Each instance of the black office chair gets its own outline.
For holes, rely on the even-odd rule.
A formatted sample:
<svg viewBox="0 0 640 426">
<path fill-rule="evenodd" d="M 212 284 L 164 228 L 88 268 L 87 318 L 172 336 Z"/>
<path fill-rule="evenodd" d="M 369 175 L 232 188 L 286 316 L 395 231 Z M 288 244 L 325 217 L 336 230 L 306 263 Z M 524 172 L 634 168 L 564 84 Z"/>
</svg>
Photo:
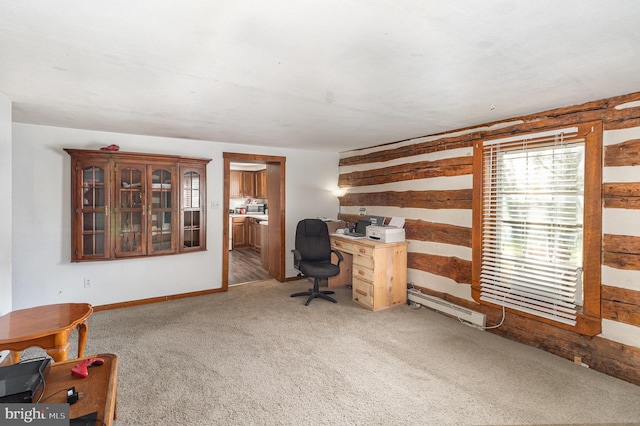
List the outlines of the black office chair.
<svg viewBox="0 0 640 426">
<path fill-rule="evenodd" d="M 304 275 L 308 277 L 314 278 L 314 287 L 305 292 L 294 293 L 289 297 L 305 296 L 309 296 L 305 304 L 307 307 L 313 299 L 318 297 L 332 302 L 337 304 L 336 300 L 327 295 L 335 293 L 332 291 L 319 291 L 319 284 L 320 280 L 335 276 L 341 272 L 339 266 L 343 258 L 342 254 L 336 250 L 332 250 L 327 225 L 324 221 L 317 219 L 304 219 L 297 224 L 295 240 L 295 249 L 292 251 L 294 255 L 294 266 Z M 336 253 L 338 260 L 336 265 L 331 263 L 331 252 Z"/>
</svg>

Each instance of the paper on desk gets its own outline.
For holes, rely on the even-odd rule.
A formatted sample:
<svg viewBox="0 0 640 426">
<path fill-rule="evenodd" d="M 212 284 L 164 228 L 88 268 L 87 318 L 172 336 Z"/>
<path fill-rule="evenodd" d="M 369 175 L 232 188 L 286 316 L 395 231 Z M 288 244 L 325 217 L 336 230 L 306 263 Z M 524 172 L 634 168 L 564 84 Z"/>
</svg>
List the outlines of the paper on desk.
<svg viewBox="0 0 640 426">
<path fill-rule="evenodd" d="M 403 228 L 405 223 L 405 218 L 403 217 L 392 217 L 388 225 L 389 226 L 401 228 Z"/>
</svg>

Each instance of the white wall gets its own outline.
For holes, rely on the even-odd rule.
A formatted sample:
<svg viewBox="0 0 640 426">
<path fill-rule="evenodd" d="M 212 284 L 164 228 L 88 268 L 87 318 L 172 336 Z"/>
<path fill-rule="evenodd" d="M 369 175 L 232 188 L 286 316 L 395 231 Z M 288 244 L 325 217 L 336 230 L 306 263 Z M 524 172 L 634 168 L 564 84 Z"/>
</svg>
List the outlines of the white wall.
<svg viewBox="0 0 640 426">
<path fill-rule="evenodd" d="M 204 252 L 154 258 L 78 263 L 70 263 L 70 158 L 62 148 L 94 149 L 114 143 L 123 151 L 144 152 L 211 158 L 207 171 L 207 194 L 209 208 L 215 203 L 222 205 L 223 183 L 222 152 L 230 152 L 286 156 L 286 232 L 287 276 L 294 276 L 290 254 L 294 241 L 295 224 L 302 218 L 321 216 L 336 217 L 338 201 L 331 191 L 338 185 L 338 153 L 289 150 L 231 144 L 91 131 L 13 123 L 13 229 L 12 244 L 13 310 L 47 303 L 84 302 L 99 305 L 196 291 L 221 287 L 222 253 L 222 208 L 208 209 L 207 243 L 208 251 Z M 84 278 L 92 279 L 92 288 L 84 288 Z"/>
<path fill-rule="evenodd" d="M 12 227 L 11 202 L 3 201 L 0 205 L 0 316 L 12 310 L 11 258 L 12 259 L 11 241 Z M 11 180 L 12 176 L 11 171 L 12 152 L 11 135 L 11 101 L 4 95 L 0 92 L 0 183 L 0 200 L 11 200 L 12 189 Z"/>
</svg>

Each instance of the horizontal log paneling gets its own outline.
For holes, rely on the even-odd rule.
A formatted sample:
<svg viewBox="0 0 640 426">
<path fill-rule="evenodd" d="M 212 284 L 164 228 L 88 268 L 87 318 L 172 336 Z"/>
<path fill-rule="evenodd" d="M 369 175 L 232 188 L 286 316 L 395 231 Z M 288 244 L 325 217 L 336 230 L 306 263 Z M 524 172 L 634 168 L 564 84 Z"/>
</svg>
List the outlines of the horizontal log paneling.
<svg viewBox="0 0 640 426">
<path fill-rule="evenodd" d="M 634 127 L 640 127 L 640 118 L 624 119 L 620 118 L 620 119 L 613 120 L 608 122 L 606 120 L 604 123 L 604 130 L 615 130 L 626 129 Z"/>
<path fill-rule="evenodd" d="M 501 327 L 488 331 L 510 339 L 539 348 L 572 361 L 575 356 L 579 356 L 585 364 L 596 370 L 640 386 L 640 349 L 599 337 L 590 337 L 527 318 L 507 309 L 505 321 Z M 502 311 L 482 305 L 480 310 L 487 314 L 487 324 L 494 324 L 499 323 Z"/>
<path fill-rule="evenodd" d="M 606 252 L 632 254 L 640 254 L 640 237 L 623 235 L 605 234 L 603 237 L 603 250 Z"/>
<path fill-rule="evenodd" d="M 419 220 L 411 220 L 407 219 L 405 222 L 405 231 L 407 239 L 457 245 L 471 248 L 471 228 L 439 223 L 430 222 Z"/>
<path fill-rule="evenodd" d="M 467 284 L 471 284 L 471 261 L 464 260 L 456 257 L 448 257 L 423 253 L 409 252 L 407 255 L 407 264 L 408 268 L 419 270 L 452 279 L 458 283 Z"/>
<path fill-rule="evenodd" d="M 473 156 L 450 158 L 433 161 L 426 161 L 402 164 L 394 166 L 376 169 L 341 174 L 339 178 L 338 187 L 350 187 L 380 184 L 398 182 L 416 179 L 423 179 L 444 176 L 455 176 L 472 174 L 472 170 Z"/>
<path fill-rule="evenodd" d="M 603 238 L 603 264 L 612 268 L 628 270 L 640 270 L 640 237 L 609 234 L 605 234 Z"/>
<path fill-rule="evenodd" d="M 636 326 L 640 326 L 640 292 L 638 291 L 605 285 L 602 285 L 602 317 L 624 323 Z"/>
<path fill-rule="evenodd" d="M 406 191 L 402 192 L 394 191 L 363 193 L 349 193 L 339 199 L 342 206 L 396 206 L 406 208 L 447 209 L 471 209 L 472 197 L 472 189 L 463 189 L 461 190 L 419 191 Z"/>
<path fill-rule="evenodd" d="M 588 337 L 523 317 L 512 311 L 507 309 L 505 313 L 505 318 L 501 326 L 487 331 L 518 342 L 544 350 L 566 359 L 573 361 L 575 356 L 581 357 L 582 361 L 593 369 L 640 386 L 640 349 L 598 337 Z M 481 305 L 474 302 L 434 290 L 418 287 L 423 293 L 438 297 L 450 302 L 485 314 L 487 328 L 501 323 L 502 318 L 502 310 L 485 305 Z"/>
<path fill-rule="evenodd" d="M 339 183 L 341 187 L 364 186 L 443 176 L 454 176 L 473 174 L 473 169 L 465 164 L 463 169 L 454 165 L 456 158 L 431 162 L 410 163 L 417 155 L 472 146 L 484 140 L 573 126 L 586 122 L 602 121 L 604 131 L 640 127 L 640 107 L 615 109 L 619 105 L 640 100 L 640 92 L 532 114 L 455 130 L 443 134 L 422 136 L 412 145 L 410 140 L 373 147 L 360 152 L 378 151 L 360 155 L 354 151 L 340 159 L 340 167 L 358 165 L 358 172 L 340 174 Z M 594 369 L 636 384 L 640 386 L 640 349 L 596 336 L 592 337 L 517 313 L 507 309 L 505 323 L 500 327 L 489 331 L 507 338 L 542 349 L 570 360 L 577 356 Z M 598 296 L 602 318 L 640 327 L 640 291 L 617 288 L 614 284 L 601 287 Z M 451 279 L 463 285 L 471 283 L 471 262 L 454 257 L 414 251 L 408 253 L 408 267 Z M 602 264 L 619 269 L 640 270 L 640 237 L 605 234 L 602 243 Z M 471 230 L 467 228 L 445 229 L 448 225 L 427 222 L 414 217 L 405 219 L 406 239 L 418 241 L 431 241 L 471 247 Z M 608 208 L 640 209 L 640 183 L 608 183 L 601 186 L 604 206 Z M 640 139 L 633 139 L 603 148 L 603 164 L 607 167 L 633 166 L 640 165 Z M 375 192 L 371 194 L 350 194 L 346 205 L 408 207 L 425 207 L 427 201 L 412 201 L 397 192 Z M 487 326 L 500 323 L 502 310 L 424 288 L 425 293 L 432 294 L 452 302 L 487 314 Z M 379 163 L 406 158 L 408 164 L 379 168 Z M 594 333 L 600 333 L 600 320 L 589 315 L 589 320 L 596 324 Z M 446 204 L 457 198 L 431 201 L 450 210 Z M 404 189 L 400 183 L 392 189 Z M 346 219 L 357 215 L 341 215 Z M 427 181 L 424 189 L 430 189 Z M 420 205 L 407 204 L 414 202 Z"/>
<path fill-rule="evenodd" d="M 632 139 L 634 140 L 629 140 L 613 145 L 605 146 L 604 153 L 604 166 L 635 166 L 640 164 L 640 139 Z"/>
<path fill-rule="evenodd" d="M 640 270 L 640 255 L 636 254 L 630 254 L 616 253 L 604 252 L 604 260 L 603 264 L 610 267 L 618 269 L 629 270 Z"/>
<path fill-rule="evenodd" d="M 483 129 L 474 131 L 478 126 L 463 128 L 440 134 L 441 138 L 434 140 L 396 148 L 382 150 L 362 155 L 356 155 L 340 159 L 339 166 L 344 166 L 379 162 L 449 149 L 472 146 L 475 141 L 524 133 L 551 127 L 557 127 L 590 121 L 603 120 L 605 130 L 619 129 L 640 126 L 640 107 L 617 110 L 616 106 L 630 102 L 640 100 L 640 92 L 586 103 L 527 115 L 506 120 L 482 124 Z M 487 129 L 505 122 L 521 122 L 517 125 L 494 129 Z M 469 131 L 469 133 L 457 136 L 448 136 L 449 134 Z M 438 136 L 436 134 L 419 136 L 413 139 Z M 384 146 L 408 141 L 404 140 L 386 144 Z"/>
<path fill-rule="evenodd" d="M 370 163 L 379 162 L 384 162 L 400 158 L 408 157 L 436 152 L 469 147 L 473 146 L 473 139 L 468 135 L 456 137 L 443 137 L 437 140 L 418 143 L 412 145 L 373 152 L 368 154 L 349 157 L 341 159 L 339 165 L 346 166 Z"/>
<path fill-rule="evenodd" d="M 640 183 L 607 183 L 602 186 L 603 193 L 604 207 L 611 208 L 640 209 Z"/>
<path fill-rule="evenodd" d="M 411 240 L 441 243 L 455 245 L 471 248 L 471 228 L 454 225 L 411 219 L 406 219 L 404 228 L 405 230 L 405 236 L 407 240 Z M 356 215 L 340 214 L 338 219 L 350 222 L 356 222 L 363 217 Z"/>
</svg>

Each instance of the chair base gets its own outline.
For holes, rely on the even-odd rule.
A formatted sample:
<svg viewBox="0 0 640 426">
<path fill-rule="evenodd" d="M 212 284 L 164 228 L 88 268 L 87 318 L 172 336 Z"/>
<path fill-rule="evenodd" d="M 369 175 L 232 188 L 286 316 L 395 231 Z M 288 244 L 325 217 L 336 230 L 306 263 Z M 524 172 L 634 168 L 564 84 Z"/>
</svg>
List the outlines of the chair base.
<svg viewBox="0 0 640 426">
<path fill-rule="evenodd" d="M 290 295 L 290 297 L 309 296 L 304 306 L 309 306 L 310 302 L 315 298 L 321 298 L 330 302 L 337 303 L 337 301 L 328 295 L 330 294 L 334 294 L 334 291 L 319 291 L 319 279 L 315 277 L 314 282 L 314 287 L 305 292 L 301 292 L 295 293 Z"/>
</svg>

